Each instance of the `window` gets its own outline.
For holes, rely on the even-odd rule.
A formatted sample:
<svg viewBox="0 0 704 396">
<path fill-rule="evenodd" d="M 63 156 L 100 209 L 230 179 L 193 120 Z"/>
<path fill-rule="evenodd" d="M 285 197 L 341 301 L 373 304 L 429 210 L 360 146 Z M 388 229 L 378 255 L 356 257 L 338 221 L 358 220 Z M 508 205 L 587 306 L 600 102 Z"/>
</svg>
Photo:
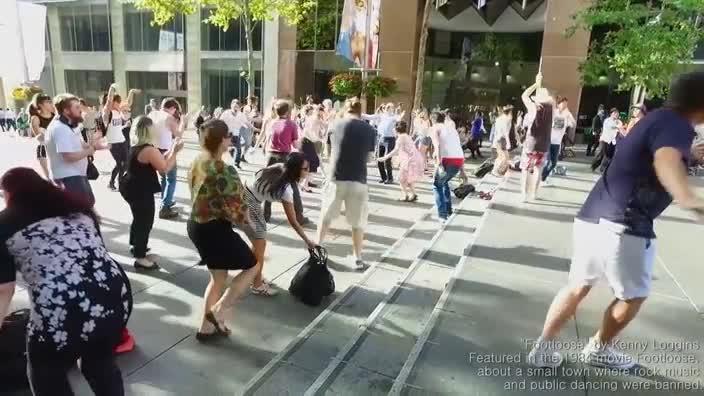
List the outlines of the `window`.
<svg viewBox="0 0 704 396">
<path fill-rule="evenodd" d="M 83 98 L 89 103 L 97 106 L 99 97 L 108 90 L 109 86 L 114 82 L 113 71 L 76 70 L 65 70 L 65 75 L 66 87 L 69 92 L 79 97 Z"/>
<path fill-rule="evenodd" d="M 95 4 L 76 6 L 66 6 L 62 5 L 58 7 L 62 50 L 67 51 L 111 51 L 110 19 L 107 4 Z"/>
<path fill-rule="evenodd" d="M 344 0 L 318 0 L 315 9 L 311 10 L 308 18 L 312 19 L 312 23 L 301 23 L 297 28 L 297 48 L 301 50 L 334 50 L 337 42 L 341 20 L 342 9 L 344 4 Z"/>
<path fill-rule="evenodd" d="M 187 90 L 186 81 L 186 74 L 181 72 L 152 72 L 130 71 L 127 74 L 127 85 L 129 89 L 137 88 L 143 92 L 139 95 L 136 95 L 133 110 L 134 114 L 141 113 L 151 99 L 155 99 L 159 102 L 166 97 L 174 97 L 180 102 L 183 110 L 187 109 L 186 104 Z"/>
<path fill-rule="evenodd" d="M 184 37 L 185 29 L 184 15 L 177 15 L 172 21 L 168 22 L 163 26 L 152 26 L 153 14 L 152 12 L 138 10 L 130 5 L 124 5 L 124 14 L 125 46 L 126 51 L 183 51 L 185 43 Z"/>
<path fill-rule="evenodd" d="M 240 75 L 240 71 L 244 68 L 243 61 L 231 59 L 209 59 L 203 61 L 202 68 L 202 92 L 203 104 L 211 108 L 215 108 L 221 106 L 228 107 L 231 100 L 236 98 L 243 99 L 247 97 L 248 92 L 246 80 Z M 258 69 L 255 73 L 255 95 L 261 98 L 262 73 Z"/>
<path fill-rule="evenodd" d="M 232 20 L 229 27 L 225 32 L 220 27 L 207 23 L 203 23 L 201 27 L 201 49 L 205 51 L 246 51 L 246 39 L 244 29 L 240 20 Z M 261 22 L 254 22 L 255 24 L 252 36 L 253 51 L 261 51 L 262 45 L 262 26 Z M 209 16 L 209 11 L 204 9 L 202 12 L 202 19 L 207 19 Z"/>
</svg>

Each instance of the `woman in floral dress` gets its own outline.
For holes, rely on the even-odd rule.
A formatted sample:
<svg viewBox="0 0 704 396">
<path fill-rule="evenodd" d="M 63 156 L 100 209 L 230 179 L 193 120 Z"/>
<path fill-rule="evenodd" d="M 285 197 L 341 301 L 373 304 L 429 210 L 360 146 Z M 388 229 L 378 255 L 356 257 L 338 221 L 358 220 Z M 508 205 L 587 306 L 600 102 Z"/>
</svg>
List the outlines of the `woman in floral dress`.
<svg viewBox="0 0 704 396">
<path fill-rule="evenodd" d="M 402 202 L 415 202 L 418 198 L 414 187 L 415 183 L 423 177 L 425 166 L 425 161 L 421 153 L 416 147 L 412 138 L 408 135 L 407 124 L 404 120 L 396 123 L 396 128 L 397 139 L 395 148 L 386 155 L 378 159 L 379 163 L 385 161 L 397 154 L 399 155 L 399 182 L 404 196 L 398 200 Z"/>
<path fill-rule="evenodd" d="M 14 168 L 5 173 L 0 184 L 4 192 L 7 208 L 0 213 L 0 326 L 5 316 L 15 288 L 16 270 L 21 273 L 29 292 L 31 311 L 27 334 L 28 372 L 33 395 L 61 396 L 73 395 L 66 373 L 81 359 L 81 371 L 96 395 L 124 395 L 123 381 L 113 353 L 132 310 L 132 297 L 128 278 L 119 265 L 112 259 L 107 251 L 99 230 L 97 217 L 91 208 L 92 204 L 83 197 L 58 188 L 28 168 Z"/>
<path fill-rule="evenodd" d="M 248 215 L 247 206 L 243 196 L 244 188 L 234 167 L 225 163 L 221 157 L 229 150 L 230 143 L 227 124 L 220 119 L 211 119 L 203 124 L 200 129 L 202 151 L 200 155 L 192 164 L 189 177 L 192 205 L 191 216 L 187 224 L 187 233 L 201 257 L 200 265 L 206 265 L 211 277 L 204 296 L 204 312 L 196 338 L 203 343 L 230 334 L 230 330 L 225 326 L 225 313 L 234 306 L 252 283 L 257 273 L 255 256 L 250 248 L 234 230 L 233 226 L 247 223 Z M 229 284 L 227 283 L 229 270 L 242 270 Z"/>
</svg>

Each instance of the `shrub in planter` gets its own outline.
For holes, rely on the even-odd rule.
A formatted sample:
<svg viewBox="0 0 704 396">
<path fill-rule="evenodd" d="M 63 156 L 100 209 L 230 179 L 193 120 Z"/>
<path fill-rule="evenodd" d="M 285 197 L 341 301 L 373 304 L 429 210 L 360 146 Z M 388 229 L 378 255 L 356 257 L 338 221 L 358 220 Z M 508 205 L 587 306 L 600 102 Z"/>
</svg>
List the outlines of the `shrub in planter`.
<svg viewBox="0 0 704 396">
<path fill-rule="evenodd" d="M 368 95 L 376 97 L 387 97 L 391 95 L 396 92 L 397 88 L 397 84 L 395 80 L 391 78 L 379 76 L 375 76 L 368 79 L 365 84 L 365 91 Z"/>
<path fill-rule="evenodd" d="M 361 95 L 364 84 L 360 74 L 356 73 L 341 73 L 334 76 L 330 81 L 329 86 L 334 94 L 342 97 L 349 98 Z"/>
</svg>

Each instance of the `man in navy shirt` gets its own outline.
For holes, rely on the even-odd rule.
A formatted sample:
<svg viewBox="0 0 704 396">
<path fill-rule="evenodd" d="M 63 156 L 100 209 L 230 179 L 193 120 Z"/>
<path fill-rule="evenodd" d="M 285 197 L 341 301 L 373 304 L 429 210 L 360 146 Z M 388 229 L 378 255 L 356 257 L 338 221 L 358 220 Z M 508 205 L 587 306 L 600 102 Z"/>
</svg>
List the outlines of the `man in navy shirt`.
<svg viewBox="0 0 704 396">
<path fill-rule="evenodd" d="M 599 279 L 606 278 L 615 297 L 606 310 L 601 327 L 581 351 L 581 360 L 592 365 L 627 370 L 636 364 L 633 358 L 616 350 L 611 342 L 636 315 L 650 292 L 655 252 L 653 221 L 675 200 L 679 206 L 693 211 L 701 222 L 704 211 L 704 201 L 695 195 L 688 182 L 686 165 L 691 157 L 702 158 L 703 145 L 692 146 L 695 134 L 693 125 L 704 123 L 704 72 L 696 72 L 680 76 L 673 84 L 666 107 L 648 114 L 618 143 L 615 155 L 600 180 L 596 183 L 574 222 L 574 248 L 568 284 L 555 298 L 549 310 L 543 331 L 529 355 L 529 362 L 539 367 L 557 367 L 564 361 L 553 342 L 560 330 L 575 313 L 579 304 Z"/>
</svg>

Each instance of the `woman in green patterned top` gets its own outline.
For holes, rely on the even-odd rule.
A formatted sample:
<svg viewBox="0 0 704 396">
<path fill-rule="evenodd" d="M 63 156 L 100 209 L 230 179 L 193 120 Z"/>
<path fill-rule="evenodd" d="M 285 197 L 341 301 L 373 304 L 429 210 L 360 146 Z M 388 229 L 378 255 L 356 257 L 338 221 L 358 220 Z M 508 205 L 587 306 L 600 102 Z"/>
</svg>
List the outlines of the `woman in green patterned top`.
<svg viewBox="0 0 704 396">
<path fill-rule="evenodd" d="M 256 274 L 256 260 L 250 248 L 233 229 L 234 225 L 247 223 L 247 207 L 243 199 L 243 186 L 234 167 L 225 163 L 221 157 L 228 150 L 230 142 L 227 125 L 221 120 L 213 119 L 204 123 L 200 129 L 202 152 L 192 165 L 189 176 L 192 204 L 192 212 L 187 224 L 188 235 L 197 249 L 201 258 L 200 265 L 206 265 L 210 272 L 211 278 L 204 295 L 204 314 L 196 338 L 200 341 L 208 341 L 230 333 L 224 322 L 225 312 L 234 306 L 252 282 Z M 228 270 L 242 270 L 227 286 Z"/>
</svg>

